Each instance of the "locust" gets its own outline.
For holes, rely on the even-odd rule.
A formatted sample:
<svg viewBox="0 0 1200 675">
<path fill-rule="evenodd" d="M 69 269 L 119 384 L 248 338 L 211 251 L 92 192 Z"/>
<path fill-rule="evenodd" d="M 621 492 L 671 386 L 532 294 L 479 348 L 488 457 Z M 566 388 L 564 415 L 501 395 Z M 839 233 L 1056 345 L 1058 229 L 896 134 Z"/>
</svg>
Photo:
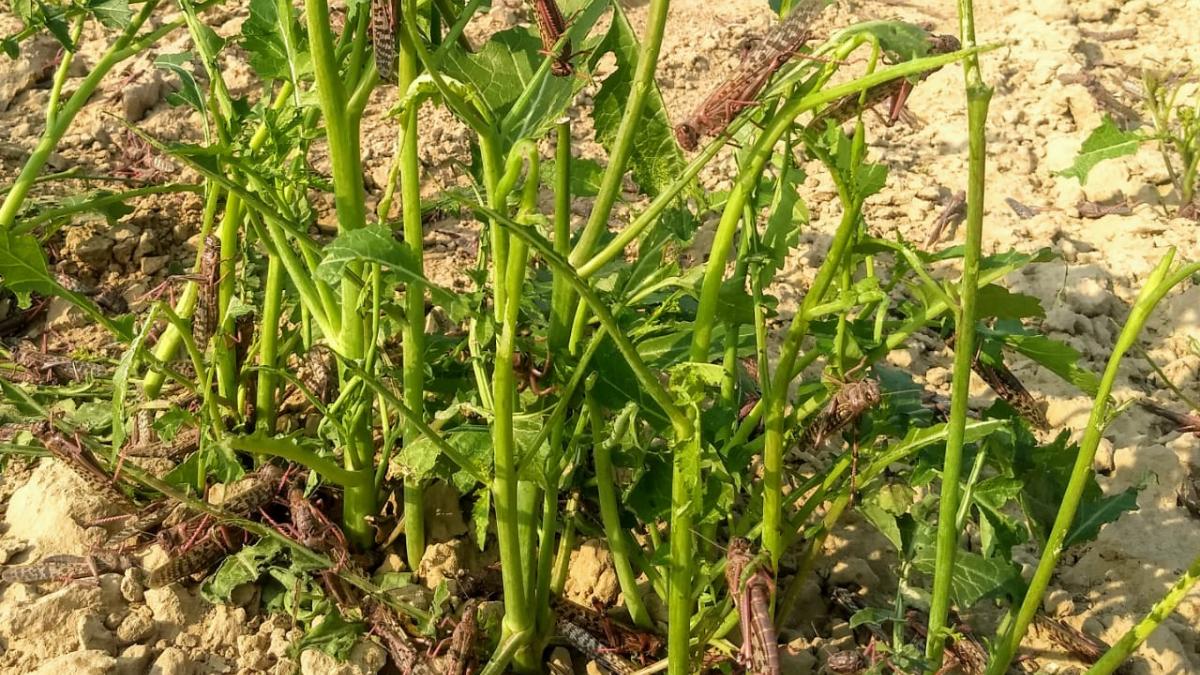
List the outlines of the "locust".
<svg viewBox="0 0 1200 675">
<path fill-rule="evenodd" d="M 168 538 L 187 536 L 185 543 L 180 547 L 182 551 L 167 562 L 151 571 L 148 577 L 150 587 L 160 587 L 206 570 L 227 555 L 241 547 L 244 538 L 238 528 L 222 525 L 213 526 L 210 518 L 207 514 L 182 523 L 171 531 L 162 533 Z M 260 509 L 270 501 L 278 489 L 283 476 L 283 470 L 272 464 L 266 463 L 256 472 L 244 478 L 231 486 L 221 506 L 227 512 L 235 516 L 246 516 Z"/>
<path fill-rule="evenodd" d="M 0 574 L 0 580 L 11 583 L 34 583 L 57 580 L 69 580 L 96 577 L 103 573 L 119 573 L 136 566 L 136 562 L 131 556 L 118 552 L 98 552 L 86 556 L 64 555 L 49 556 L 38 562 L 19 566 L 6 566 Z"/>
<path fill-rule="evenodd" d="M 822 0 L 803 0 L 794 7 L 789 15 L 766 35 L 762 43 L 747 55 L 741 68 L 712 91 L 685 121 L 676 126 L 675 133 L 678 143 L 684 150 L 693 151 L 702 137 L 719 135 L 744 109 L 755 104 L 756 99 L 772 76 L 794 57 L 813 36 L 810 24 L 826 5 Z"/>
<path fill-rule="evenodd" d="M 385 82 L 395 84 L 397 80 L 398 55 L 397 50 L 398 33 L 400 26 L 400 11 L 399 0 L 370 0 L 370 31 L 376 67 L 381 79 Z"/>
<path fill-rule="evenodd" d="M 739 614 L 742 633 L 742 644 L 739 659 L 748 672 L 779 675 L 781 670 L 778 648 L 778 636 L 770 613 L 771 595 L 774 590 L 774 581 L 766 566 L 752 553 L 750 540 L 739 537 L 732 540 L 729 546 L 725 575 L 731 597 L 735 599 L 735 605 Z"/>
<path fill-rule="evenodd" d="M 632 663 L 615 653 L 592 634 L 570 619 L 560 615 L 557 621 L 556 628 L 559 636 L 584 655 L 588 659 L 594 661 L 606 671 L 618 675 L 632 675 L 636 669 Z"/>
<path fill-rule="evenodd" d="M 1088 664 L 1094 664 L 1109 650 L 1110 646 L 1102 641 L 1063 622 L 1038 613 L 1034 618 L 1034 626 L 1040 632 L 1044 633 L 1046 637 L 1076 657 Z"/>
<path fill-rule="evenodd" d="M 448 662 L 444 672 L 448 675 L 468 675 L 475 664 L 475 645 L 479 635 L 479 630 L 476 614 L 476 601 L 468 600 L 463 606 L 460 618 L 452 633 L 447 654 Z"/>
<path fill-rule="evenodd" d="M 972 370 L 1003 400 L 1009 405 L 1023 418 L 1029 422 L 1037 429 L 1044 430 L 1050 427 L 1042 406 L 1024 386 L 1016 376 L 1002 362 L 988 363 L 981 359 L 982 345 L 980 345 L 972 361 Z M 954 348 L 955 338 L 952 336 L 945 340 L 947 347 Z"/>
<path fill-rule="evenodd" d="M 871 378 L 847 383 L 835 392 L 826 406 L 813 422 L 807 427 L 800 440 L 800 447 L 808 449 L 819 447 L 829 438 L 855 421 L 865 412 L 879 403 L 882 397 L 878 382 Z"/>
<path fill-rule="evenodd" d="M 48 424 L 35 425 L 32 434 L 38 438 L 52 455 L 59 460 L 88 485 L 112 504 L 125 511 L 130 512 L 135 510 L 132 500 L 118 489 L 112 478 L 99 464 L 92 452 L 81 444 L 50 428 Z"/>
<path fill-rule="evenodd" d="M 111 376 L 111 369 L 103 365 L 69 358 L 57 355 L 43 353 L 29 343 L 14 352 L 13 361 L 30 373 L 34 381 L 45 384 L 57 384 L 78 383 Z"/>
<path fill-rule="evenodd" d="M 902 77 L 872 87 L 863 94 L 857 93 L 846 96 L 833 103 L 813 119 L 807 128 L 814 130 L 827 119 L 841 123 L 853 117 L 859 109 L 870 109 L 885 101 L 890 101 L 888 114 L 882 118 L 887 126 L 892 126 L 901 118 L 906 103 L 915 85 L 913 81 Z M 960 49 L 961 44 L 957 37 L 950 35 L 929 35 L 929 55 L 946 54 Z M 916 82 L 923 81 L 940 67 L 920 73 Z"/>
<path fill-rule="evenodd" d="M 543 46 L 543 53 L 553 56 L 551 71 L 556 76 L 569 76 L 574 74 L 574 68 L 570 61 L 573 55 L 570 40 L 563 40 L 560 51 L 555 50 L 567 29 L 567 25 L 560 8 L 555 0 L 531 0 L 534 14 Z"/>
<path fill-rule="evenodd" d="M 123 450 L 123 454 L 127 456 L 160 458 L 173 459 L 197 450 L 200 442 L 200 430 L 194 427 L 180 430 L 171 441 L 153 441 L 137 443 Z"/>
<path fill-rule="evenodd" d="M 193 317 L 193 337 L 198 348 L 202 351 L 206 349 L 210 338 L 216 333 L 218 322 L 218 289 L 220 277 L 220 241 L 215 235 L 208 235 L 204 241 L 204 249 L 201 256 L 198 279 L 198 295 Z"/>
<path fill-rule="evenodd" d="M 571 601 L 557 598 L 553 603 L 553 608 L 559 619 L 565 619 L 589 633 L 602 634 L 609 645 L 606 648 L 609 652 L 634 657 L 644 665 L 650 657 L 655 656 L 661 649 L 663 645 L 661 638 L 656 634 L 644 631 L 615 620 L 606 613 L 602 603 L 596 601 L 594 608 L 588 608 Z"/>
</svg>

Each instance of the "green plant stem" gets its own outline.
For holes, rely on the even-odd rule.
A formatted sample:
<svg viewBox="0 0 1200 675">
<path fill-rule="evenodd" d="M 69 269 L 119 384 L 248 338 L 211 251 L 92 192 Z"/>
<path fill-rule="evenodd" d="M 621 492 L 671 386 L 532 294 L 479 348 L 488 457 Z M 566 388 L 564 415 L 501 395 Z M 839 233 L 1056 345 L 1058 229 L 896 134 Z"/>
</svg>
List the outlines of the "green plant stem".
<svg viewBox="0 0 1200 675">
<path fill-rule="evenodd" d="M 764 414 L 763 544 L 776 567 L 783 552 L 783 543 L 781 530 L 782 476 L 785 410 L 788 392 L 792 377 L 786 376 L 794 372 L 799 350 L 806 335 L 810 321 L 810 312 L 821 300 L 830 286 L 845 256 L 857 226 L 861 201 L 856 201 L 851 205 L 847 205 L 829 251 L 826 256 L 801 304 L 793 318 L 782 347 L 770 388 L 763 392 Z"/>
<path fill-rule="evenodd" d="M 147 0 L 134 17 L 108 49 L 94 64 L 87 75 L 57 113 L 53 115 L 54 123 L 47 126 L 38 142 L 0 206 L 0 232 L 10 231 L 29 192 L 45 164 L 78 113 L 91 97 L 103 79 L 116 64 L 138 53 L 183 24 L 183 20 L 169 22 L 140 38 L 136 37 L 138 32 L 154 12 L 161 0 Z"/>
<path fill-rule="evenodd" d="M 951 391 L 951 408 L 948 421 L 948 436 L 941 476 L 933 585 L 927 624 L 926 672 L 933 673 L 940 669 L 945 651 L 946 623 L 951 597 L 951 588 L 960 531 L 957 526 L 957 515 L 959 510 L 964 437 L 975 348 L 977 282 L 982 245 L 987 152 L 986 139 L 986 122 L 992 91 L 983 81 L 977 55 L 971 54 L 963 61 L 968 107 L 969 144 L 966 231 L 965 249 L 959 291 L 959 306 L 955 316 L 956 344 Z M 963 44 L 973 48 L 975 44 L 973 0 L 959 0 L 960 33 Z"/>
<path fill-rule="evenodd" d="M 1135 343 L 1150 314 L 1170 289 L 1200 271 L 1200 262 L 1182 266 L 1174 272 L 1169 271 L 1176 251 L 1172 248 L 1165 255 L 1148 279 L 1133 306 L 1103 373 L 1071 475 L 1041 557 L 1014 621 L 1007 631 L 997 638 L 993 658 L 986 672 L 990 675 L 1003 675 L 1020 646 L 1026 632 L 1041 604 L 1043 596 L 1063 551 L 1064 542 L 1076 515 L 1086 485 L 1092 474 L 1094 457 L 1107 424 L 1111 421 L 1114 404 L 1110 397 L 1124 355 Z"/>
<path fill-rule="evenodd" d="M 518 478 L 516 468 L 516 452 L 513 421 L 515 413 L 515 383 L 513 365 L 520 296 L 526 270 L 527 247 L 522 240 L 510 242 L 509 263 L 503 279 L 508 288 L 507 299 L 499 334 L 496 341 L 492 392 L 494 408 L 493 442 L 494 448 L 494 478 L 492 484 L 505 599 L 504 634 L 508 636 L 531 634 L 535 626 L 535 617 L 526 596 L 525 585 L 527 578 L 521 563 L 520 525 L 521 521 L 518 505 Z M 533 663 L 516 663 L 518 671 L 530 670 Z"/>
<path fill-rule="evenodd" d="M 1128 658 L 1158 627 L 1174 610 L 1200 580 L 1200 556 L 1197 556 L 1163 598 L 1159 600 L 1145 617 L 1124 635 L 1087 671 L 1087 675 L 1108 675 L 1116 671 Z"/>
<path fill-rule="evenodd" d="M 647 18 L 631 87 L 608 159 L 608 163 L 589 217 L 569 258 L 572 265 L 577 267 L 590 259 L 597 242 L 607 227 L 613 207 L 620 192 L 627 164 L 632 154 L 639 126 L 643 125 L 642 113 L 648 96 L 655 88 L 655 74 L 669 7 L 669 0 L 651 0 L 647 12 Z"/>
<path fill-rule="evenodd" d="M 648 629 L 653 629 L 653 623 L 642 599 L 630 558 L 630 543 L 620 521 L 617 493 L 611 455 L 613 447 L 618 446 L 627 432 L 636 408 L 628 407 L 619 414 L 612 424 L 610 437 L 604 439 L 603 415 L 599 405 L 589 391 L 585 393 L 587 406 L 592 423 L 594 465 L 601 516 L 606 541 L 611 552 L 619 583 L 629 614 L 635 625 Z"/>
<path fill-rule="evenodd" d="M 278 364 L 278 339 L 282 316 L 283 283 L 285 270 L 278 256 L 273 256 L 268 259 L 266 280 L 263 299 L 262 320 L 260 324 L 259 363 L 263 367 L 258 373 L 255 404 L 256 428 L 270 435 L 275 432 L 277 419 L 276 380 L 273 370 Z"/>
<path fill-rule="evenodd" d="M 331 33 L 327 0 L 305 0 L 305 13 L 318 99 L 325 123 L 334 185 L 334 200 L 340 233 L 365 226 L 365 194 L 362 178 L 357 122 L 349 106 Z M 341 320 L 336 342 L 343 355 L 350 360 L 362 359 L 366 355 L 365 322 L 359 311 L 364 266 L 360 263 L 351 263 L 341 281 Z M 364 548 L 371 547 L 374 533 L 365 518 L 376 514 L 377 498 L 373 485 L 346 490 L 343 517 L 348 536 L 355 545 Z M 367 413 L 371 404 L 368 396 L 362 404 L 365 408 L 357 411 L 350 426 L 350 437 L 345 439 L 344 459 L 348 470 L 373 469 L 374 455 L 372 416 Z"/>
<path fill-rule="evenodd" d="M 413 104 L 405 110 L 400 119 L 400 169 L 401 203 L 404 240 L 415 272 L 420 275 L 424 273 L 417 116 L 419 107 Z M 425 335 L 424 287 L 418 283 L 408 283 L 405 292 L 405 323 L 402 330 L 403 346 L 403 378 L 404 396 L 407 406 L 420 416 L 424 408 Z M 411 568 L 416 570 L 424 556 L 425 540 L 424 488 L 419 478 L 406 476 L 404 480 L 404 507 L 406 554 Z M 403 93 L 417 76 L 418 64 L 414 49 L 408 35 L 402 32 L 399 38 L 398 86 Z M 406 447 L 416 442 L 421 435 L 414 425 L 407 423 L 404 427 L 403 439 Z"/>
</svg>

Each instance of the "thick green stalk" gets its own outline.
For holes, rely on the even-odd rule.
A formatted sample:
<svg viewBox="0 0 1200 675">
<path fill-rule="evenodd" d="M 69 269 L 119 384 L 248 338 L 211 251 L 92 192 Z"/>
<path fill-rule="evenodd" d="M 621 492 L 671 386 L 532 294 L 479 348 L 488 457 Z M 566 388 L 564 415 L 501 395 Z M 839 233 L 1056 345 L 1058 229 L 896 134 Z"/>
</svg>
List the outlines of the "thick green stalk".
<svg viewBox="0 0 1200 675">
<path fill-rule="evenodd" d="M 276 379 L 273 370 L 277 365 L 279 328 L 282 316 L 282 301 L 285 270 L 279 256 L 271 256 L 268 262 L 263 304 L 262 320 L 260 324 L 259 363 L 263 368 L 259 371 L 257 379 L 255 409 L 257 429 L 268 434 L 275 433 L 277 416 Z"/>
<path fill-rule="evenodd" d="M 1146 616 L 1134 626 L 1116 643 L 1087 671 L 1087 675 L 1109 675 L 1125 662 L 1128 658 L 1158 627 L 1174 610 L 1200 580 L 1200 556 L 1197 556 L 1164 597 L 1160 599 Z"/>
<path fill-rule="evenodd" d="M 409 106 L 401 118 L 400 177 L 404 240 L 416 273 L 423 275 L 423 232 L 420 197 L 420 182 L 418 148 L 417 106 Z M 402 333 L 403 345 L 403 376 L 404 396 L 407 406 L 420 415 L 424 408 L 425 333 L 424 287 L 418 283 L 408 283 L 405 293 L 405 322 Z M 406 553 L 411 568 L 416 570 L 423 557 L 425 548 L 424 513 L 424 487 L 418 478 L 406 476 L 404 482 L 404 506 Z M 418 64 L 412 44 L 405 32 L 400 37 L 398 84 L 401 92 L 407 91 L 417 74 Z M 406 446 L 416 442 L 421 435 L 414 425 L 405 423 L 403 438 Z"/>
<path fill-rule="evenodd" d="M 785 410 L 789 386 L 793 378 L 786 376 L 794 372 L 798 353 L 809 326 L 811 309 L 820 303 L 839 270 L 857 227 L 862 201 L 856 201 L 846 208 L 830 249 L 826 256 L 800 306 L 795 313 L 781 349 L 771 386 L 764 394 L 764 476 L 763 481 L 764 503 L 762 540 L 764 547 L 771 555 L 773 564 L 777 565 L 784 548 L 781 531 L 782 479 Z"/>
<path fill-rule="evenodd" d="M 25 199 L 45 164 L 78 113 L 90 98 L 103 79 L 119 62 L 136 54 L 182 25 L 183 21 L 179 20 L 165 24 L 139 39 L 135 39 L 138 32 L 157 8 L 160 0 L 148 0 L 108 49 L 90 69 L 88 74 L 61 108 L 53 116 L 53 124 L 47 126 L 30 156 L 0 206 L 0 233 L 12 229 Z"/>
<path fill-rule="evenodd" d="M 642 116 L 647 97 L 656 87 L 654 79 L 669 7 L 669 0 L 651 0 L 641 46 L 633 80 L 604 174 L 588 220 L 569 259 L 573 266 L 578 267 L 591 257 L 597 241 L 608 226 L 610 215 L 621 189 L 625 170 L 632 153 L 639 126 L 644 124 Z"/>
<path fill-rule="evenodd" d="M 625 435 L 636 409 L 631 407 L 623 410 L 613 422 L 611 435 L 604 439 L 603 418 L 600 406 L 588 391 L 585 395 L 592 426 L 594 465 L 601 516 L 606 541 L 612 555 L 619 583 L 629 614 L 635 625 L 648 629 L 653 629 L 653 623 L 642 599 L 630 558 L 630 544 L 625 531 L 621 526 L 615 477 L 611 457 L 613 447 L 618 446 Z"/>
<path fill-rule="evenodd" d="M 335 207 L 341 233 L 365 226 L 365 198 L 356 123 L 349 111 L 347 95 L 339 70 L 338 61 L 331 33 L 327 0 L 305 0 L 307 26 L 318 99 L 324 120 L 332 167 Z M 366 355 L 365 322 L 359 311 L 364 266 L 360 263 L 351 263 L 341 283 L 341 324 L 337 342 L 344 356 L 351 360 L 361 359 Z M 374 532 L 365 519 L 377 511 L 375 487 L 346 489 L 343 521 L 350 539 L 359 547 L 370 547 Z M 345 440 L 345 462 L 349 470 L 365 470 L 373 468 L 374 456 L 371 416 L 368 409 L 357 409 L 353 417 L 350 437 Z M 370 407 L 369 396 L 361 405 Z"/>
<path fill-rule="evenodd" d="M 168 361 L 173 358 L 182 343 L 182 337 L 173 326 L 168 326 L 154 347 L 154 355 L 161 361 Z M 215 181 L 208 180 L 202 231 L 206 235 L 211 229 L 221 192 Z M 189 281 L 174 308 L 179 315 L 190 317 L 193 311 L 198 293 L 196 281 Z M 163 375 L 157 372 L 148 372 L 143 382 L 143 391 L 147 397 L 152 399 L 157 397 L 163 383 Z M 257 129 L 249 144 L 252 151 L 260 148 L 269 137 L 269 128 L 263 123 Z M 277 111 L 285 105 L 292 92 L 291 84 L 284 83 L 272 103 L 272 109 Z M 198 271 L 200 256 L 198 251 L 192 272 Z"/>
<path fill-rule="evenodd" d="M 986 121 L 992 90 L 983 82 L 977 54 L 971 54 L 963 62 L 968 105 L 969 149 L 965 254 L 959 292 L 960 304 L 956 314 L 956 343 L 947 441 L 940 485 L 938 527 L 936 538 L 936 560 L 928 619 L 926 651 L 927 673 L 940 670 L 945 649 L 946 623 L 960 530 L 955 526 L 959 507 L 964 437 L 975 344 L 977 283 L 982 244 L 987 151 L 986 146 Z M 975 45 L 973 0 L 959 0 L 961 41 L 969 48 Z"/>
<path fill-rule="evenodd" d="M 1200 271 L 1200 262 L 1184 265 L 1172 273 L 1170 268 L 1176 251 L 1171 248 L 1150 276 L 1132 308 L 1103 373 L 1069 481 L 1043 552 L 1015 619 L 1007 632 L 996 640 L 993 658 L 987 670 L 987 675 L 1004 675 L 1041 603 L 1063 549 L 1063 544 L 1075 518 L 1085 488 L 1092 475 L 1094 456 L 1106 427 L 1112 416 L 1114 403 L 1110 398 L 1122 358 L 1135 343 L 1147 319 L 1157 305 L 1171 288 Z"/>
<path fill-rule="evenodd" d="M 494 425 L 493 429 L 494 463 L 493 496 L 501 561 L 505 605 L 504 628 L 507 636 L 533 634 L 535 618 L 526 595 L 525 585 L 527 575 L 521 564 L 520 519 L 518 504 L 518 482 L 513 418 L 515 414 L 515 383 L 513 364 L 520 296 L 524 280 L 528 247 L 520 239 L 510 242 L 509 265 L 503 280 L 508 287 L 507 300 L 496 344 L 493 380 Z M 520 670 L 528 670 L 532 664 L 518 663 Z"/>
</svg>

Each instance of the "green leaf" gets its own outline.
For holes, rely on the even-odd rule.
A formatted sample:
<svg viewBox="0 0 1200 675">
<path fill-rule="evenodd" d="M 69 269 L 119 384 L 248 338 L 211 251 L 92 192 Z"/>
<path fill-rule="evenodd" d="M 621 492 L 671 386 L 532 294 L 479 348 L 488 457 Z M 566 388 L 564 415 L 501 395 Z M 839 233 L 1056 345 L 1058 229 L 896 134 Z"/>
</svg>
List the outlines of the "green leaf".
<svg viewBox="0 0 1200 675">
<path fill-rule="evenodd" d="M 373 224 L 362 228 L 343 232 L 335 239 L 324 247 L 325 254 L 316 271 L 317 277 L 331 285 L 336 285 L 340 282 L 348 264 L 352 262 L 367 262 L 381 265 L 401 284 L 419 283 L 425 285 L 435 304 L 447 309 L 451 316 L 460 316 L 466 313 L 465 300 L 459 295 L 434 284 L 417 271 L 411 255 L 403 244 L 395 239 L 391 230 L 382 224 Z"/>
<path fill-rule="evenodd" d="M 1094 396 L 1099 386 L 1099 378 L 1095 373 L 1080 365 L 1082 354 L 1069 345 L 1045 336 L 1030 332 L 1015 322 L 1000 321 L 993 329 L 981 328 L 981 334 L 1002 340 L 1006 346 L 1038 363 L 1087 394 Z"/>
<path fill-rule="evenodd" d="M 475 541 L 480 551 L 485 551 L 490 518 L 491 490 L 487 486 L 477 492 L 478 496 L 472 507 L 472 519 L 475 529 Z"/>
<path fill-rule="evenodd" d="M 1140 491 L 1140 486 L 1131 486 L 1122 492 L 1095 500 L 1081 503 L 1074 522 L 1063 543 L 1064 547 L 1093 540 L 1097 537 L 1102 526 L 1115 521 L 1124 513 L 1138 510 L 1137 496 Z"/>
<path fill-rule="evenodd" d="M 90 0 L 89 8 L 103 26 L 110 28 L 123 29 L 128 25 L 132 17 L 132 13 L 127 0 Z"/>
<path fill-rule="evenodd" d="M 953 577 L 951 583 L 951 598 L 955 605 L 962 609 L 970 608 L 982 599 L 1003 595 L 1018 596 L 1021 583 L 1020 568 L 1008 558 L 993 557 L 988 558 L 973 552 L 958 550 L 955 556 Z M 933 526 L 923 527 L 916 544 L 913 564 L 916 569 L 926 574 L 933 574 L 936 565 Z"/>
<path fill-rule="evenodd" d="M 1118 128 L 1112 119 L 1106 115 L 1100 126 L 1094 129 L 1082 145 L 1073 165 L 1067 169 L 1057 172 L 1057 175 L 1077 178 L 1081 184 L 1086 184 L 1087 176 L 1096 165 L 1103 161 L 1135 154 L 1141 143 L 1147 139 L 1136 132 L 1125 132 Z"/>
<path fill-rule="evenodd" d="M 866 607 L 855 612 L 850 618 L 849 625 L 852 630 L 865 625 L 880 626 L 894 619 L 894 612 L 880 608 L 872 607 Z"/>
<path fill-rule="evenodd" d="M 636 130 L 629 165 L 633 180 L 643 192 L 651 196 L 657 195 L 669 186 L 684 171 L 685 163 L 677 143 L 659 90 L 652 80 Z M 638 41 L 635 33 L 619 3 L 612 3 L 613 17 L 609 30 L 601 44 L 594 52 L 590 60 L 595 63 L 607 52 L 612 52 L 616 59 L 616 69 L 604 81 L 594 98 L 593 116 L 597 139 L 610 153 L 616 140 L 625 104 L 631 93 L 638 55 Z"/>
<path fill-rule="evenodd" d="M 980 310 L 978 318 L 994 317 L 1002 319 L 1019 319 L 1028 317 L 1045 318 L 1045 312 L 1039 299 L 1029 295 L 1014 293 L 1003 287 L 996 284 L 988 284 L 977 291 L 977 302 Z"/>
<path fill-rule="evenodd" d="M 338 611 L 331 611 L 321 622 L 310 629 L 297 641 L 295 649 L 298 653 L 308 649 L 317 649 L 330 655 L 337 659 L 342 660 L 346 659 L 365 627 L 361 622 L 347 622 Z"/>
<path fill-rule="evenodd" d="M 248 17 L 243 24 L 239 43 L 247 52 L 250 64 L 256 74 L 265 79 L 291 80 L 295 77 L 311 71 L 311 60 L 294 11 L 288 18 L 290 32 L 284 34 L 278 14 L 279 4 L 273 0 L 250 0 Z M 289 35 L 299 43 L 292 46 L 296 53 L 296 74 L 291 72 L 292 65 L 289 60 L 287 42 Z"/>
<path fill-rule="evenodd" d="M 264 538 L 252 546 L 246 547 L 225 558 L 220 567 L 201 585 L 201 594 L 208 601 L 214 603 L 226 603 L 230 602 L 233 591 L 239 586 L 257 581 L 269 564 L 278 558 L 283 549 L 283 544 L 272 538 Z"/>
<path fill-rule="evenodd" d="M 0 235 L 0 276 L 9 290 L 28 300 L 28 294 L 33 291 L 46 296 L 61 297 L 80 309 L 91 318 L 114 334 L 122 343 L 132 340 L 132 316 L 119 317 L 115 320 L 109 318 L 89 299 L 81 294 L 70 291 L 57 282 L 49 272 L 44 254 L 37 239 L 31 235 L 14 235 L 10 232 Z"/>
<path fill-rule="evenodd" d="M 167 98 L 170 102 L 176 105 L 183 103 L 202 113 L 206 112 L 205 97 L 191 70 L 185 67 L 194 60 L 195 56 L 190 52 L 172 54 L 160 54 L 154 61 L 154 66 L 174 72 L 181 80 L 181 88 L 178 92 L 174 92 Z"/>
<path fill-rule="evenodd" d="M 797 245 L 802 226 L 808 223 L 809 217 L 807 206 L 798 194 L 797 186 L 804 181 L 805 175 L 803 171 L 789 166 L 781 179 L 776 181 L 769 193 L 771 195 L 766 226 L 760 243 L 764 261 L 762 267 L 762 284 L 765 288 L 778 270 L 783 268 L 792 248 Z"/>
<path fill-rule="evenodd" d="M 70 29 L 66 21 L 65 9 L 56 5 L 48 5 L 36 0 L 37 7 L 43 24 L 59 43 L 69 52 L 75 52 L 77 47 L 72 40 L 70 34 Z"/>
</svg>

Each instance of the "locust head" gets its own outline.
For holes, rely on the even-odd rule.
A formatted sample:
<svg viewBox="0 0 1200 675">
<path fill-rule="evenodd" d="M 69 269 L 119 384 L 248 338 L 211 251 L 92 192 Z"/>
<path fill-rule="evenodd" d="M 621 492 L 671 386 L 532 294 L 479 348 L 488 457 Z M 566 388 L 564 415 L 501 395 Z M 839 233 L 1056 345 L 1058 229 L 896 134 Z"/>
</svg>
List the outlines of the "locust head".
<svg viewBox="0 0 1200 675">
<path fill-rule="evenodd" d="M 696 149 L 699 138 L 699 133 L 695 127 L 689 122 L 685 122 L 675 126 L 675 136 L 680 146 L 685 150 L 690 152 Z"/>
</svg>

